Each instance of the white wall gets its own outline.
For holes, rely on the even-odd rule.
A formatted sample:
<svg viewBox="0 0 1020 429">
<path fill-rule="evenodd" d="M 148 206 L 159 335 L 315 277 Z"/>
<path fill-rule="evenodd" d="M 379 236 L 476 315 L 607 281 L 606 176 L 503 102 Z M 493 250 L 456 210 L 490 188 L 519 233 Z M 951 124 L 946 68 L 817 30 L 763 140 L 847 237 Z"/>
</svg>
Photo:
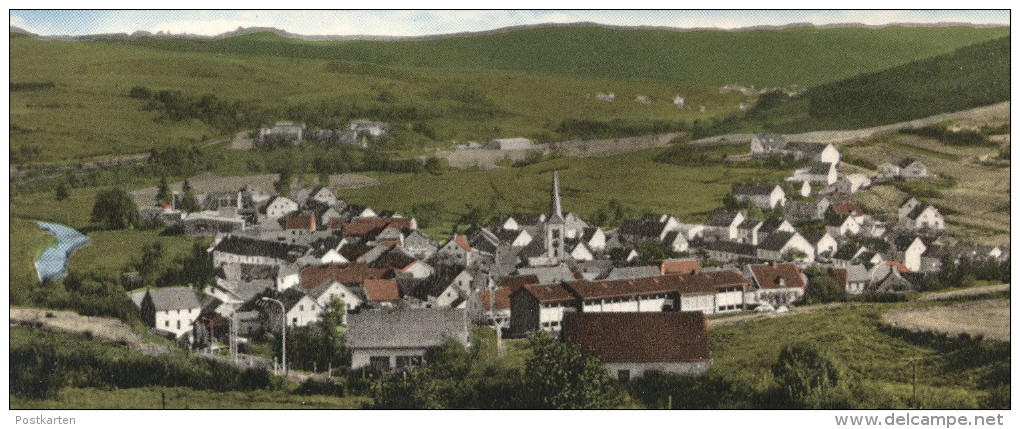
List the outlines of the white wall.
<svg viewBox="0 0 1020 429">
<path fill-rule="evenodd" d="M 190 332 L 193 324 L 200 314 L 200 308 L 194 308 L 192 309 L 161 311 L 157 311 L 155 315 L 155 328 L 164 331 L 172 332 L 179 337 L 185 333 Z"/>
<path fill-rule="evenodd" d="M 647 371 L 656 371 L 662 373 L 668 373 L 681 375 L 694 376 L 704 374 L 709 368 L 710 362 L 706 361 L 702 362 L 661 362 L 639 363 L 606 363 L 607 370 L 612 378 L 617 378 L 620 370 L 630 370 L 630 380 L 641 379 Z M 674 398 L 674 400 L 682 400 L 682 398 Z"/>
</svg>

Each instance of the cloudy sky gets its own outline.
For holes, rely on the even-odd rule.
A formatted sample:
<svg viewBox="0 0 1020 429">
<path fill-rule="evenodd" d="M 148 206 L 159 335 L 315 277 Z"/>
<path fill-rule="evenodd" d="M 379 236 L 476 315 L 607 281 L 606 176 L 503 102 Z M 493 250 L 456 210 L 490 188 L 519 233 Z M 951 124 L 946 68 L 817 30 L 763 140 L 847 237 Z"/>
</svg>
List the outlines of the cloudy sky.
<svg viewBox="0 0 1020 429">
<path fill-rule="evenodd" d="M 1009 25 L 1009 10 L 997 11 L 696 11 L 525 11 L 454 11 L 154 11 L 51 11 L 11 10 L 10 24 L 41 35 L 77 35 L 141 31 L 214 35 L 244 27 L 276 27 L 292 33 L 307 35 L 354 35 L 413 36 L 489 30 L 506 26 L 589 21 L 603 24 L 632 26 L 641 25 L 684 28 L 713 27 L 729 29 L 761 25 L 779 25 L 808 22 L 813 24 L 856 23 L 866 24 L 963 22 L 967 23 Z"/>
</svg>

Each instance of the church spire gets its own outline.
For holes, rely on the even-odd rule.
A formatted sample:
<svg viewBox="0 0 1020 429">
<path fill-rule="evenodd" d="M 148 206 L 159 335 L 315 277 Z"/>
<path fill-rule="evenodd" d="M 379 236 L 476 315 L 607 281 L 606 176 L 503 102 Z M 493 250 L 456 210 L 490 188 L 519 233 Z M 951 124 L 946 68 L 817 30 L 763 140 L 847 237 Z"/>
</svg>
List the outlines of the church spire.
<svg viewBox="0 0 1020 429">
<path fill-rule="evenodd" d="M 549 221 L 556 220 L 562 222 L 564 219 L 560 197 L 559 184 L 559 179 L 558 170 L 554 172 L 552 188 L 551 205 L 549 215 Z"/>
</svg>

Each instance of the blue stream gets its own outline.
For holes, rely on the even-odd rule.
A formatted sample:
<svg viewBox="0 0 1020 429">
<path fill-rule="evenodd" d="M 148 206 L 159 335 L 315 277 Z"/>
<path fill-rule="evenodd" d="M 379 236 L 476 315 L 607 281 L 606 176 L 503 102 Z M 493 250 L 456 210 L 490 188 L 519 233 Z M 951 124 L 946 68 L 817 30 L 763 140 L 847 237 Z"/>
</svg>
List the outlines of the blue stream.
<svg viewBox="0 0 1020 429">
<path fill-rule="evenodd" d="M 37 222 L 40 228 L 53 234 L 58 240 L 56 246 L 46 248 L 39 257 L 35 263 L 36 268 L 40 281 L 48 279 L 57 280 L 66 276 L 68 260 L 74 252 L 89 242 L 89 238 L 77 230 L 61 224 L 42 222 Z"/>
</svg>

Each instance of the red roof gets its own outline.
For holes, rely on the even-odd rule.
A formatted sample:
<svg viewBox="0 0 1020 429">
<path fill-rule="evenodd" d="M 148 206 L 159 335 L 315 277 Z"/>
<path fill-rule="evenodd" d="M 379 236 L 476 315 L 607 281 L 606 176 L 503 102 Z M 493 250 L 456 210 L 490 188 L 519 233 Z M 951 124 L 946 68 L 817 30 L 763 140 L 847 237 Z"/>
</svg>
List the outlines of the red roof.
<svg viewBox="0 0 1020 429">
<path fill-rule="evenodd" d="M 370 217 L 368 218 L 356 218 L 349 222 L 342 222 L 343 231 L 345 235 L 364 237 L 374 236 L 386 229 L 392 229 L 405 230 L 412 229 L 412 220 L 407 218 L 394 218 Z"/>
<path fill-rule="evenodd" d="M 668 259 L 661 262 L 660 275 L 679 274 L 688 275 L 701 273 L 702 269 L 699 261 L 695 259 Z"/>
<path fill-rule="evenodd" d="M 749 267 L 759 288 L 764 289 L 776 289 L 781 287 L 805 289 L 805 281 L 798 267 L 792 263 L 784 263 L 782 264 L 770 264 L 750 265 Z"/>
<path fill-rule="evenodd" d="M 705 273 L 697 274 L 685 277 L 680 284 L 680 292 L 683 294 L 714 294 L 719 289 L 730 287 L 740 287 L 744 290 L 748 285 L 748 280 L 742 275 L 738 273 L 730 271 L 719 271 L 717 272 Z"/>
<path fill-rule="evenodd" d="M 829 271 L 830 276 L 834 278 L 844 289 L 847 287 L 848 281 L 848 270 L 844 268 L 830 268 Z"/>
<path fill-rule="evenodd" d="M 558 284 L 556 285 L 524 285 L 521 290 L 525 291 L 535 297 L 541 303 L 552 303 L 567 302 L 576 300 L 575 296 L 563 286 Z"/>
<path fill-rule="evenodd" d="M 454 237 L 455 242 L 463 249 L 469 253 L 472 249 L 468 242 L 467 243 L 466 237 L 462 235 L 456 234 Z"/>
<path fill-rule="evenodd" d="M 366 296 L 369 301 L 383 302 L 388 301 L 399 301 L 400 297 L 399 288 L 395 280 L 374 279 L 364 280 L 364 285 Z"/>
<path fill-rule="evenodd" d="M 889 266 L 896 268 L 899 273 L 906 273 L 910 272 L 909 268 L 907 268 L 904 264 L 899 261 L 893 260 L 885 261 L 885 263 Z"/>
<path fill-rule="evenodd" d="M 502 286 L 501 288 L 496 289 L 495 298 L 495 308 L 497 311 L 510 309 L 510 298 L 511 290 Z M 487 312 L 492 309 L 491 302 L 492 302 L 491 293 L 489 290 L 483 290 L 478 292 L 478 297 L 484 308 Z"/>
<path fill-rule="evenodd" d="M 583 299 L 589 299 L 608 298 L 649 294 L 675 292 L 679 290 L 682 277 L 678 276 L 659 276 L 634 279 L 595 282 L 579 281 L 565 284 L 567 288 Z"/>
<path fill-rule="evenodd" d="M 316 226 L 314 216 L 310 215 L 294 215 L 287 218 L 286 230 L 295 230 L 297 229 L 311 231 L 316 231 Z"/>
<path fill-rule="evenodd" d="M 537 275 L 518 275 L 504 278 L 501 283 L 501 287 L 509 289 L 511 293 L 516 291 L 522 288 L 526 285 L 532 284 L 532 285 L 540 283 Z"/>
<path fill-rule="evenodd" d="M 847 201 L 839 201 L 833 204 L 833 210 L 841 216 L 845 217 L 851 214 L 851 213 L 862 214 L 864 213 L 862 209 L 857 205 Z"/>
<path fill-rule="evenodd" d="M 684 362 L 703 362 L 711 359 L 707 317 L 701 312 L 617 312 L 585 313 L 569 312 L 564 315 L 563 342 L 575 345 L 586 354 L 595 356 L 607 363 Z"/>
<path fill-rule="evenodd" d="M 328 281 L 334 281 L 340 283 L 363 283 L 367 280 L 374 279 L 380 279 L 386 276 L 389 270 L 385 268 L 373 268 L 361 263 L 353 263 L 351 264 L 331 264 L 315 266 L 310 266 L 301 271 L 301 286 L 306 289 L 312 289 L 317 287 Z"/>
</svg>

